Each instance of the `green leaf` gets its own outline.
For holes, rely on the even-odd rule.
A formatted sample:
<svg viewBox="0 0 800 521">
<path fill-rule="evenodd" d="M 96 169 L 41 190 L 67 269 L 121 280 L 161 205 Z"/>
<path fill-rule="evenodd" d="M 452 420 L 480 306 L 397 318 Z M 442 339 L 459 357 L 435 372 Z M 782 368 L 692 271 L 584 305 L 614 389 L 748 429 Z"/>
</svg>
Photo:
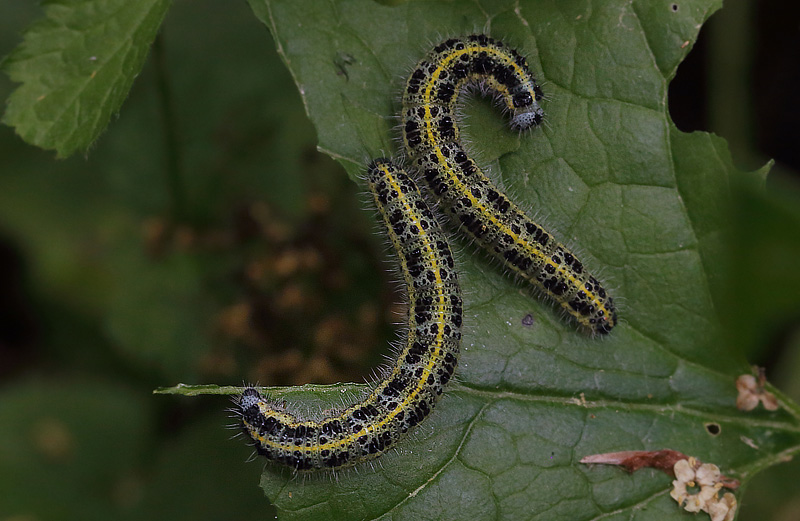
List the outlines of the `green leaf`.
<svg viewBox="0 0 800 521">
<path fill-rule="evenodd" d="M 756 472 L 800 450 L 800 411 L 785 397 L 778 413 L 737 411 L 735 379 L 750 369 L 740 349 L 732 347 L 737 325 L 727 332 L 719 317 L 726 286 L 726 243 L 731 182 L 758 176 L 736 171 L 724 140 L 704 133 L 683 134 L 670 121 L 667 104 L 667 84 L 696 39 L 700 26 L 722 3 L 718 0 L 666 3 L 614 0 L 599 2 L 515 1 L 477 3 L 411 2 L 392 7 L 369 1 L 249 0 L 254 12 L 268 26 L 318 131 L 320 149 L 340 161 L 355 180 L 370 157 L 395 153 L 397 101 L 409 69 L 441 36 L 460 35 L 482 28 L 520 49 L 543 84 L 547 125 L 524 136 L 498 127 L 502 117 L 481 101 L 466 106 L 467 136 L 477 157 L 512 194 L 606 281 L 619 305 L 621 324 L 605 339 L 584 336 L 468 246 L 459 257 L 465 287 L 466 329 L 456 382 L 431 416 L 399 447 L 373 464 L 328 476 L 300 478 L 268 465 L 260 483 L 285 519 L 685 519 L 685 514 L 669 496 L 670 477 L 651 469 L 628 475 L 618 468 L 580 465 L 582 456 L 625 450 L 674 449 L 719 466 L 724 474 L 748 482 Z M 314 389 L 300 388 L 281 396 L 302 411 L 340 405 L 336 399 L 310 406 Z"/>
<path fill-rule="evenodd" d="M 146 0 L 134 2 L 123 0 L 51 0 L 45 3 L 45 17 L 27 30 L 23 42 L 3 61 L 3 68 L 13 81 L 23 83 L 10 97 L 3 122 L 16 128 L 17 133 L 27 142 L 45 149 L 56 150 L 60 157 L 66 157 L 78 150 L 86 150 L 106 127 L 112 115 L 117 112 L 128 93 L 135 77 L 139 74 L 150 46 L 170 4 L 169 0 Z"/>
</svg>

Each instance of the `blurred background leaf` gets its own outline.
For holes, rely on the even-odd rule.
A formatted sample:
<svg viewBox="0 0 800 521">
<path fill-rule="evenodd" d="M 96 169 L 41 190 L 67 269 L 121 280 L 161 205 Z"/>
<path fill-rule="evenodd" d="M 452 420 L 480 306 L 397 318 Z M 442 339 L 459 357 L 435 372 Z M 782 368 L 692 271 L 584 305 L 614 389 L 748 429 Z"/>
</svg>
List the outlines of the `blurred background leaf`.
<svg viewBox="0 0 800 521">
<path fill-rule="evenodd" d="M 9 98 L 3 122 L 14 127 L 25 140 L 42 148 L 56 150 L 62 158 L 78 150 L 86 150 L 107 125 L 111 115 L 118 111 L 142 65 L 170 4 L 169 0 L 148 0 L 136 2 L 121 0 L 52 0 L 44 4 L 44 17 L 27 29 L 23 42 L 4 60 L 3 68 L 13 81 L 23 83 Z"/>
<path fill-rule="evenodd" d="M 221 399 L 150 397 L 151 389 L 178 381 L 286 385 L 360 380 L 380 360 L 399 298 L 386 273 L 371 214 L 339 166 L 314 150 L 318 140 L 304 110 L 312 112 L 322 150 L 343 161 L 352 177 L 370 153 L 394 150 L 392 116 L 403 76 L 427 46 L 445 33 L 480 28 L 488 11 L 502 13 L 505 5 L 472 7 L 454 17 L 449 3 L 399 7 L 357 26 L 371 30 L 400 23 L 415 29 L 403 45 L 377 47 L 364 54 L 340 51 L 364 3 L 341 2 L 329 20 L 330 53 L 318 63 L 314 52 L 294 65 L 324 70 L 361 90 L 359 95 L 337 99 L 338 84 L 325 80 L 328 90 L 312 98 L 300 77 L 301 95 L 266 32 L 244 4 L 225 4 L 175 1 L 142 72 L 116 118 L 88 156 L 55 162 L 50 155 L 23 144 L 8 126 L 0 129 L 0 284 L 7 289 L 0 300 L 0 415 L 6 449 L 0 456 L 2 474 L 20 476 L 0 494 L 0 519 L 17 516 L 68 518 L 68 512 L 136 519 L 159 517 L 228 518 L 266 515 L 267 502 L 256 486 L 262 463 L 244 464 L 251 450 L 229 439 Z M 669 91 L 671 113 L 680 130 L 712 130 L 731 140 L 734 159 L 755 170 L 768 157 L 777 157 L 765 197 L 734 186 L 734 221 L 749 240 L 735 242 L 728 272 L 738 283 L 734 297 L 714 297 L 731 305 L 722 314 L 731 349 L 746 352 L 748 361 L 767 366 L 770 380 L 797 399 L 797 317 L 793 286 L 797 196 L 788 179 L 797 165 L 796 47 L 784 44 L 798 16 L 777 11 L 795 6 L 739 1 L 713 17 L 685 63 L 677 64 L 690 48 L 672 47 L 654 57 L 662 75 L 678 74 Z M 800 470 L 795 462 L 758 475 L 744 495 L 742 519 L 796 519 L 798 505 L 791 501 Z M 537 136 L 509 136 L 493 107 L 477 101 L 467 108 L 471 121 L 480 121 L 481 161 L 504 174 L 517 166 L 503 156 L 523 146 L 538 156 L 559 143 Z M 482 401 L 452 393 L 434 420 L 407 446 L 426 450 L 426 465 L 439 469 Z M 496 316 L 514 317 L 521 307 L 535 311 L 538 327 L 563 328 L 560 319 L 523 292 L 506 303 L 489 297 L 514 286 L 468 249 L 463 254 L 476 301 L 485 300 Z M 594 252 L 597 245 L 567 225 L 576 213 L 556 182 L 544 186 L 503 175 L 504 180 L 553 214 L 548 222 Z M 25 26 L 43 15 L 33 4 L 0 0 L 0 55 L 13 51 Z M 629 490 L 663 490 L 664 476 L 621 477 L 617 469 L 595 471 L 594 498 L 607 498 L 612 509 L 628 500 L 617 496 L 620 479 L 629 481 Z M 505 354 L 472 349 L 461 368 L 465 376 L 500 375 Z M 688 5 L 676 1 L 680 15 L 671 24 L 645 26 L 654 48 L 680 37 Z M 502 438 L 509 421 L 527 416 L 513 405 L 499 410 L 518 415 L 485 419 L 474 440 Z M 568 506 L 586 495 L 556 464 L 546 478 L 565 485 L 550 490 Z M 532 441 L 538 448 L 549 435 L 553 449 L 532 462 L 543 469 L 567 456 L 555 430 Z M 547 93 L 560 92 L 547 106 L 555 132 L 570 92 L 561 81 L 545 86 Z M 421 492 L 429 496 L 455 483 L 478 491 L 485 483 L 462 471 Z M 586 343 L 557 353 L 597 355 L 601 363 L 619 363 L 608 345 Z M 554 82 L 564 61 L 538 47 L 525 47 Z M 577 425 L 570 405 L 554 404 L 542 409 L 553 425 Z M 388 494 L 402 495 L 421 473 L 397 469 Z M 83 149 L 106 125 L 102 123 L 61 146 Z M 489 470 L 500 464 L 466 445 L 463 456 Z M 492 31 L 514 34 L 513 18 L 492 15 Z M 391 469 L 414 455 L 400 451 L 380 460 Z M 583 10 L 564 6 L 553 20 L 576 18 Z M 642 20 L 657 5 L 641 1 L 633 6 Z M 365 472 L 344 487 L 375 486 Z M 2 75 L 0 93 L 7 100 L 15 85 Z M 337 501 L 316 508 L 347 508 L 347 491 Z M 522 508 L 531 506 L 526 493 L 509 497 Z M 475 341 L 494 346 L 491 335 L 476 332 Z M 475 513 L 488 506 L 463 496 Z M 431 501 L 406 506 L 410 516 Z M 108 440 L 127 444 L 117 454 Z M 543 2 L 536 19 L 554 6 Z M 533 348 L 529 356 L 550 355 Z"/>
<path fill-rule="evenodd" d="M 5 290 L 0 299 L 0 371 L 4 384 L 0 404 L 13 404 L 17 394 L 34 393 L 29 405 L 2 409 L 2 426 L 14 440 L 0 458 L 0 470 L 17 484 L 0 492 L 0 517 L 60 518 L 56 517 L 154 519 L 170 512 L 177 518 L 238 518 L 268 515 L 270 505 L 257 486 L 262 463 L 246 464 L 252 451 L 240 440 L 230 441 L 225 399 L 151 397 L 152 388 L 181 381 L 280 384 L 351 381 L 369 374 L 392 331 L 389 303 L 400 300 L 383 269 L 380 240 L 372 235 L 373 222 L 354 186 L 333 162 L 315 151 L 316 137 L 293 83 L 264 30 L 245 3 L 222 6 L 208 2 L 175 2 L 121 112 L 88 155 L 54 162 L 52 154 L 23 144 L 10 127 L 0 127 L 0 280 Z M 25 26 L 43 14 L 33 3 L 0 2 L 0 53 L 9 53 Z M 17 450 L 21 443 L 37 444 L 32 433 L 40 423 L 39 444 L 59 435 L 73 443 L 72 465 L 59 472 L 61 462 L 25 460 L 37 449 Z M 48 489 L 78 467 L 86 477 L 54 492 Z M 128 434 L 115 432 L 120 427 L 137 437 L 136 444 L 109 455 L 115 443 L 128 444 Z M 95 396 L 106 396 L 104 409 L 84 399 L 87 382 Z M 73 397 L 68 408 L 47 400 L 48 393 Z M 5 100 L 16 86 L 2 76 L 0 92 Z M 32 470 L 13 478 L 25 464 Z M 173 482 L 187 468 L 192 475 Z"/>
</svg>

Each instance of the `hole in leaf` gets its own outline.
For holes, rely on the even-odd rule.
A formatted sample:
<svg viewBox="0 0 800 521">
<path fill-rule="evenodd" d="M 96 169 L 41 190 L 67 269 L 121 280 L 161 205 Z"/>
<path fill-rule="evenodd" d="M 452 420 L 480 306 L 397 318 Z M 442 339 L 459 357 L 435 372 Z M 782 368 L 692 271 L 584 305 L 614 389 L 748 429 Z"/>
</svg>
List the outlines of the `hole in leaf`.
<svg viewBox="0 0 800 521">
<path fill-rule="evenodd" d="M 718 423 L 710 422 L 712 423 L 707 423 L 706 422 L 705 427 L 707 431 L 710 435 L 715 436 L 719 435 L 721 431 L 721 427 Z"/>
</svg>

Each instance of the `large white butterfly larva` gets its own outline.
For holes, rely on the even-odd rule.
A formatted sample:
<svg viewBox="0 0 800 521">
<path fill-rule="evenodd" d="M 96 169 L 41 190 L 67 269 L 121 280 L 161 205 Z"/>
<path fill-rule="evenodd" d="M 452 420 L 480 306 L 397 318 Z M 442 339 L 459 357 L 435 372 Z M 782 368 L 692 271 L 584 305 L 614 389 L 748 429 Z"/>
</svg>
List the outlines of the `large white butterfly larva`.
<svg viewBox="0 0 800 521">
<path fill-rule="evenodd" d="M 247 388 L 239 398 L 237 410 L 244 432 L 249 436 L 258 452 L 270 460 L 300 471 L 346 467 L 377 457 L 394 445 L 400 437 L 429 414 L 454 373 L 460 349 L 462 318 L 462 297 L 451 251 L 443 231 L 413 182 L 404 171 L 385 159 L 376 159 L 369 165 L 367 175 L 368 184 L 397 255 L 407 290 L 409 305 L 407 335 L 394 364 L 364 400 L 320 421 L 298 419 L 277 403 L 266 398 L 253 388 Z"/>
<path fill-rule="evenodd" d="M 251 387 L 239 397 L 237 410 L 244 432 L 250 437 L 257 451 L 268 459 L 300 471 L 346 467 L 378 457 L 396 444 L 400 437 L 429 414 L 455 370 L 461 341 L 462 297 L 450 247 L 433 214 L 406 173 L 387 159 L 376 159 L 368 167 L 367 181 L 398 257 L 409 299 L 407 338 L 393 366 L 364 400 L 320 421 L 299 419 Z M 459 94 L 467 84 L 477 82 L 500 97 L 512 115 L 511 128 L 525 130 L 541 123 L 544 114 L 537 101 L 543 96 L 524 59 L 518 52 L 482 34 L 459 39 L 450 39 L 435 47 L 415 68 L 407 82 L 403 98 L 403 139 L 410 157 L 446 209 L 465 232 L 517 274 L 557 302 L 584 327 L 601 335 L 610 332 L 617 320 L 613 300 L 568 249 L 529 218 L 496 187 L 465 152 L 461 144 L 456 112 Z"/>
<path fill-rule="evenodd" d="M 613 301 L 599 282 L 567 248 L 525 214 L 498 189 L 467 154 L 461 144 L 456 112 L 459 95 L 467 85 L 476 83 L 497 95 L 511 114 L 511 128 L 524 130 L 540 124 L 544 113 L 537 102 L 543 96 L 522 54 L 481 33 L 461 38 L 450 39 L 438 45 L 416 65 L 407 82 L 403 96 L 402 123 L 404 144 L 411 159 L 452 218 L 468 236 L 501 261 L 512 271 L 559 304 L 583 326 L 594 333 L 606 334 L 616 325 L 617 317 Z"/>
</svg>

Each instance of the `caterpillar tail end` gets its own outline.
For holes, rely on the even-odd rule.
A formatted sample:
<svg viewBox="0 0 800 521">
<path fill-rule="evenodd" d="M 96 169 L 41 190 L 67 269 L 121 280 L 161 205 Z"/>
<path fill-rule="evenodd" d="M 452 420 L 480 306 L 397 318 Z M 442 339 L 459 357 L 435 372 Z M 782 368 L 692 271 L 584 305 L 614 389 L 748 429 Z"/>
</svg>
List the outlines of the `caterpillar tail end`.
<svg viewBox="0 0 800 521">
<path fill-rule="evenodd" d="M 598 335 L 608 335 L 617 324 L 617 313 L 613 303 L 609 297 L 597 317 L 591 320 L 590 329 L 593 334 Z"/>
</svg>

